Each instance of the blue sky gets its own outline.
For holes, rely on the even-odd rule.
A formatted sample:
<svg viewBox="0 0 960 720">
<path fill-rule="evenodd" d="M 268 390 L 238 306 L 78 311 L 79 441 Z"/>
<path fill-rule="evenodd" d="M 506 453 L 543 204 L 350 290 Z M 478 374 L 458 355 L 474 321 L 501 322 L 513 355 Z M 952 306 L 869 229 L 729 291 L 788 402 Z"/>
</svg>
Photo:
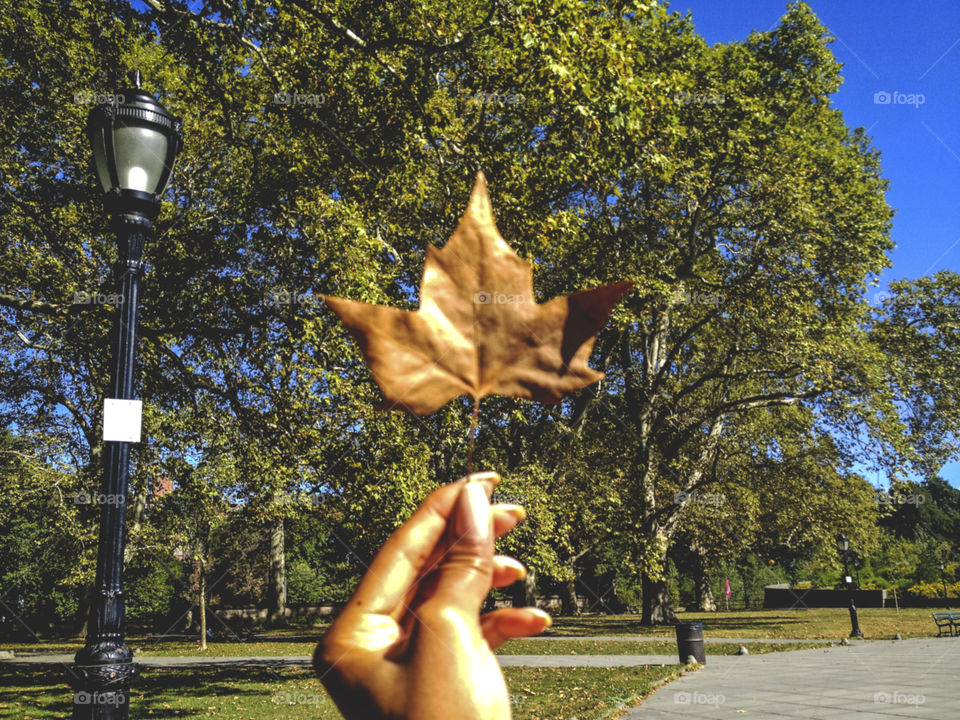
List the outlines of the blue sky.
<svg viewBox="0 0 960 720">
<path fill-rule="evenodd" d="M 893 266 L 882 273 L 880 286 L 868 294 L 874 303 L 889 281 L 921 277 L 945 269 L 960 272 L 960 79 L 960 0 L 845 0 L 807 0 L 834 38 L 832 52 L 843 65 L 844 82 L 833 100 L 850 126 L 864 126 L 881 152 L 883 173 L 891 181 L 886 200 L 896 211 L 891 235 L 897 246 L 891 254 Z M 751 30 L 765 31 L 773 28 L 786 9 L 786 0 L 676 0 L 669 5 L 671 10 L 691 13 L 697 32 L 710 43 L 744 40 Z M 960 486 L 960 462 L 946 466 L 941 475 L 955 486 Z"/>
</svg>

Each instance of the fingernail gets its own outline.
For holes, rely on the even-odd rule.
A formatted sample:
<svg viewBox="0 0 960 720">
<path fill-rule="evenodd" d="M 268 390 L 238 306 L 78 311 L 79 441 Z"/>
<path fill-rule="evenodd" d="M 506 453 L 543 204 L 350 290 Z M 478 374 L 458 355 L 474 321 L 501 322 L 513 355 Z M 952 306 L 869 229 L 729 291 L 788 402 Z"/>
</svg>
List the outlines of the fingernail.
<svg viewBox="0 0 960 720">
<path fill-rule="evenodd" d="M 543 617 L 545 621 L 545 627 L 548 628 L 552 626 L 552 616 L 548 613 L 538 608 L 531 608 L 532 611 L 539 615 Z"/>
<path fill-rule="evenodd" d="M 467 477 L 467 484 L 477 483 L 483 486 L 486 492 L 487 500 L 491 498 L 495 488 L 501 481 L 500 476 L 494 472 L 483 472 L 481 473 L 473 473 Z"/>
<path fill-rule="evenodd" d="M 458 538 L 482 544 L 489 540 L 490 508 L 487 492 L 482 482 L 468 482 L 462 489 L 458 504 L 456 521 L 454 525 L 454 530 Z"/>
<path fill-rule="evenodd" d="M 518 522 L 525 520 L 527 517 L 527 511 L 523 506 L 514 504 L 505 504 L 498 504 L 494 506 L 499 510 L 506 512 L 513 516 Z"/>
<path fill-rule="evenodd" d="M 512 557 L 502 555 L 497 557 L 498 562 L 502 565 L 514 568 L 517 572 L 517 580 L 524 580 L 527 576 L 527 569 L 524 564 Z"/>
</svg>

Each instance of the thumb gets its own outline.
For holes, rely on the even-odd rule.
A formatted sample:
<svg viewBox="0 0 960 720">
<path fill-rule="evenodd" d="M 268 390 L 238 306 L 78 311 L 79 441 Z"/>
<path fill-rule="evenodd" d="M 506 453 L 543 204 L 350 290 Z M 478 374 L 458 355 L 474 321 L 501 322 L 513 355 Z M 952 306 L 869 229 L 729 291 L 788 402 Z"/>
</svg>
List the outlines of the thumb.
<svg viewBox="0 0 960 720">
<path fill-rule="evenodd" d="M 478 615 L 483 602 L 490 589 L 492 580 L 494 539 L 492 518 L 487 490 L 483 482 L 472 476 L 463 485 L 447 526 L 447 550 L 436 571 L 436 582 L 433 597 L 448 607 L 454 607 Z"/>
</svg>

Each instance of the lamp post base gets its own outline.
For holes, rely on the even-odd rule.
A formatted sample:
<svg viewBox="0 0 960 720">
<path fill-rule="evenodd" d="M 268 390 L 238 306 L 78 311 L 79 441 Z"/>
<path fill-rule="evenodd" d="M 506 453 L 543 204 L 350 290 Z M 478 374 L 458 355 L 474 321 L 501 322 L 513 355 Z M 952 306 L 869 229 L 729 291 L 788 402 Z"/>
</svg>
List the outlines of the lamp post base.
<svg viewBox="0 0 960 720">
<path fill-rule="evenodd" d="M 850 636 L 852 638 L 862 638 L 864 636 L 860 629 L 858 621 L 857 610 L 852 595 L 851 597 L 849 611 L 850 613 L 852 630 Z"/>
<path fill-rule="evenodd" d="M 70 669 L 73 693 L 73 720 L 127 720 L 129 715 L 130 687 L 138 672 L 131 652 L 125 644 L 118 645 L 104 643 L 81 649 L 75 659 L 75 663 Z"/>
</svg>

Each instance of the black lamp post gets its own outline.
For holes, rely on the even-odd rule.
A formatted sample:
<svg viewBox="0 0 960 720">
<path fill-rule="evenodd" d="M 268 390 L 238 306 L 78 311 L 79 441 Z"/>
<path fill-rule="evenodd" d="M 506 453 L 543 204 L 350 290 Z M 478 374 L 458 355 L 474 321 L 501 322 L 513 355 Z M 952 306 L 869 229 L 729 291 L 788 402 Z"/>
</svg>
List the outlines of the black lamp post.
<svg viewBox="0 0 960 720">
<path fill-rule="evenodd" d="M 134 400 L 134 365 L 139 281 L 143 268 L 142 247 L 160 208 L 161 197 L 182 142 L 182 123 L 142 89 L 139 70 L 129 75 L 131 87 L 90 111 L 87 128 L 92 143 L 95 169 L 104 191 L 104 203 L 119 239 L 119 260 L 117 271 L 122 300 L 116 317 L 111 385 L 112 400 Z M 132 654 L 125 643 L 125 605 L 122 574 L 125 542 L 125 504 L 128 486 L 130 440 L 116 440 L 107 430 L 111 412 L 105 406 L 104 431 L 106 471 L 99 500 L 102 504 L 95 588 L 85 645 L 76 655 L 71 677 L 74 688 L 73 720 L 126 720 L 129 716 L 129 689 L 135 670 Z M 139 414 L 133 420 L 137 428 L 133 434 L 139 438 Z"/>
<path fill-rule="evenodd" d="M 945 581 L 945 563 L 942 559 L 939 562 L 939 567 L 944 597 L 945 601 L 947 598 L 947 589 Z"/>
<path fill-rule="evenodd" d="M 838 549 L 844 564 L 844 576 L 843 581 L 848 590 L 849 596 L 849 609 L 852 630 L 849 637 L 864 637 L 860 629 L 853 591 L 855 585 L 848 566 L 851 553 L 849 541 L 845 535 L 842 534 L 837 537 L 837 543 Z"/>
</svg>

